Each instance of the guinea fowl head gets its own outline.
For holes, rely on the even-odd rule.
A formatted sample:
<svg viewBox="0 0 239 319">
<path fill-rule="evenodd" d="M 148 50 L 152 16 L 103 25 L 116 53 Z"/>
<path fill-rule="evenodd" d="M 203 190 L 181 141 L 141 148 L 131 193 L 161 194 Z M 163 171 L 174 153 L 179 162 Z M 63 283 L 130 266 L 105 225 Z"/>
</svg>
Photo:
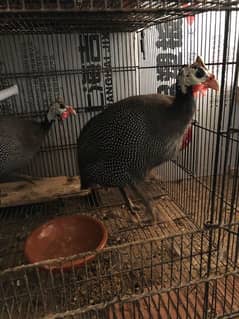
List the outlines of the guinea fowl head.
<svg viewBox="0 0 239 319">
<path fill-rule="evenodd" d="M 54 103 L 52 103 L 47 114 L 47 119 L 49 123 L 57 119 L 63 120 L 68 118 L 71 114 L 76 115 L 76 113 L 73 107 L 65 105 L 62 98 L 58 98 Z"/>
<path fill-rule="evenodd" d="M 184 94 L 190 93 L 194 94 L 198 92 L 199 91 L 203 92 L 209 88 L 216 90 L 219 90 L 219 86 L 217 80 L 216 80 L 214 75 L 208 70 L 203 62 L 201 57 L 198 56 L 196 60 L 193 64 L 188 66 L 184 66 L 180 71 L 178 75 L 177 82 L 177 92 Z"/>
</svg>

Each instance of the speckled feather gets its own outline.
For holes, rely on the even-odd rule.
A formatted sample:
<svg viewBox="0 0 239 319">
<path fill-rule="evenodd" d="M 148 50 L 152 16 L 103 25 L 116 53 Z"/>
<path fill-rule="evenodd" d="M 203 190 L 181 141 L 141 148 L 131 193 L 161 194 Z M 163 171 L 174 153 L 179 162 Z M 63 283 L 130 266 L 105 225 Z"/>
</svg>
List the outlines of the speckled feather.
<svg viewBox="0 0 239 319">
<path fill-rule="evenodd" d="M 18 169 L 23 167 L 29 163 L 29 162 L 40 148 L 42 140 L 47 133 L 50 126 L 50 124 L 46 125 L 42 125 L 42 123 L 38 123 L 12 116 L 0 116 L 0 178 L 4 176 L 4 177 L 10 174 Z"/>
<path fill-rule="evenodd" d="M 148 171 L 154 167 L 176 156 L 183 134 L 195 111 L 195 104 L 190 92 L 186 97 L 180 94 L 176 101 L 175 97 L 157 94 L 137 96 L 128 98 L 116 103 L 89 121 L 83 129 L 78 141 L 78 147 L 79 165 L 82 187 L 87 187 L 97 184 L 104 186 L 116 186 L 121 187 L 138 181 L 144 178 Z"/>
</svg>

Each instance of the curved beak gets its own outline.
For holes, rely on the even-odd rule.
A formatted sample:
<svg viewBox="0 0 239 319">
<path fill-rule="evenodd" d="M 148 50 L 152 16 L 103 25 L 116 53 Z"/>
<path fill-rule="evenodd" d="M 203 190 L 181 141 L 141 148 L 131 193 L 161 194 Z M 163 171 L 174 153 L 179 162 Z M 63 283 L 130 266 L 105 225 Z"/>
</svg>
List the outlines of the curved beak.
<svg viewBox="0 0 239 319">
<path fill-rule="evenodd" d="M 67 111 L 69 114 L 70 116 L 70 114 L 77 115 L 77 114 L 75 110 L 72 106 L 66 106 Z"/>
<path fill-rule="evenodd" d="M 216 80 L 214 75 L 213 74 L 209 74 L 208 78 L 203 84 L 208 88 L 210 88 L 217 91 L 219 90 L 219 84 L 217 80 Z"/>
</svg>

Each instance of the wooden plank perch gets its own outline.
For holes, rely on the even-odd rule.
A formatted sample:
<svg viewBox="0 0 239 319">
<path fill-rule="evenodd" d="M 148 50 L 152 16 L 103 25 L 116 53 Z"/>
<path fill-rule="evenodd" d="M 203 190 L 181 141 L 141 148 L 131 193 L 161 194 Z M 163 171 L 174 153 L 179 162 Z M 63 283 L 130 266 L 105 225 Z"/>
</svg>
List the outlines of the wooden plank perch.
<svg viewBox="0 0 239 319">
<path fill-rule="evenodd" d="M 30 204 L 35 203 L 51 201 L 55 199 L 64 197 L 83 196 L 89 194 L 90 190 L 81 190 L 81 185 L 79 176 L 70 177 L 62 176 L 57 177 L 42 178 L 35 180 L 31 183 L 32 182 L 25 181 L 5 183 L 0 183 L 0 207 L 7 207 Z"/>
</svg>

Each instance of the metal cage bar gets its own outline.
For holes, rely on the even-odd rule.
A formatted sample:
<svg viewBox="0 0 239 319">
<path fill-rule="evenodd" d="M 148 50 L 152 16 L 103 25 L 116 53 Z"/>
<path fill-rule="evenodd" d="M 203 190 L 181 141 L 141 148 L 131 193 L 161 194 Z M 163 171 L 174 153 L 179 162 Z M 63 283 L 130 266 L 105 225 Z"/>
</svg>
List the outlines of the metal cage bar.
<svg viewBox="0 0 239 319">
<path fill-rule="evenodd" d="M 239 29 L 238 1 L 123 1 L 39 1 L 0 1 L 0 89 L 17 82 L 21 95 L 0 103 L 0 114 L 11 114 L 36 120 L 43 118 L 52 100 L 61 95 L 71 104 L 76 106 L 77 117 L 62 126 L 56 123 L 44 142 L 38 155 L 24 172 L 37 176 L 78 175 L 78 168 L 75 158 L 77 147 L 77 137 L 87 121 L 113 103 L 127 96 L 149 93 L 174 94 L 175 77 L 179 68 L 186 63 L 190 63 L 198 52 L 205 57 L 205 63 L 221 81 L 220 95 L 208 93 L 205 98 L 197 97 L 197 110 L 192 126 L 192 139 L 186 148 L 181 151 L 177 159 L 154 170 L 154 181 L 139 184 L 141 189 L 153 203 L 158 212 L 166 221 L 142 226 L 129 222 L 129 213 L 125 206 L 124 200 L 117 189 L 107 191 L 100 189 L 87 198 L 64 198 L 50 202 L 23 206 L 0 208 L 0 317 L 4 319 L 41 318 L 124 319 L 155 318 L 238 318 L 238 276 L 239 228 L 238 219 L 239 199 L 238 174 L 239 168 L 238 107 L 238 49 Z M 62 265 L 65 259 L 52 260 L 32 265 L 28 264 L 23 253 L 24 240 L 33 229 L 53 217 L 76 213 L 84 214 L 92 214 L 103 221 L 109 230 L 109 245 L 102 253 L 94 252 L 96 259 L 80 268 L 72 266 L 69 272 L 42 271 L 42 266 L 54 263 Z M 141 204 L 140 199 L 135 195 L 134 202 Z M 72 262 L 79 255 L 66 258 Z M 138 215 L 143 216 L 142 206 Z M 223 42 L 218 34 L 224 34 Z"/>
</svg>

